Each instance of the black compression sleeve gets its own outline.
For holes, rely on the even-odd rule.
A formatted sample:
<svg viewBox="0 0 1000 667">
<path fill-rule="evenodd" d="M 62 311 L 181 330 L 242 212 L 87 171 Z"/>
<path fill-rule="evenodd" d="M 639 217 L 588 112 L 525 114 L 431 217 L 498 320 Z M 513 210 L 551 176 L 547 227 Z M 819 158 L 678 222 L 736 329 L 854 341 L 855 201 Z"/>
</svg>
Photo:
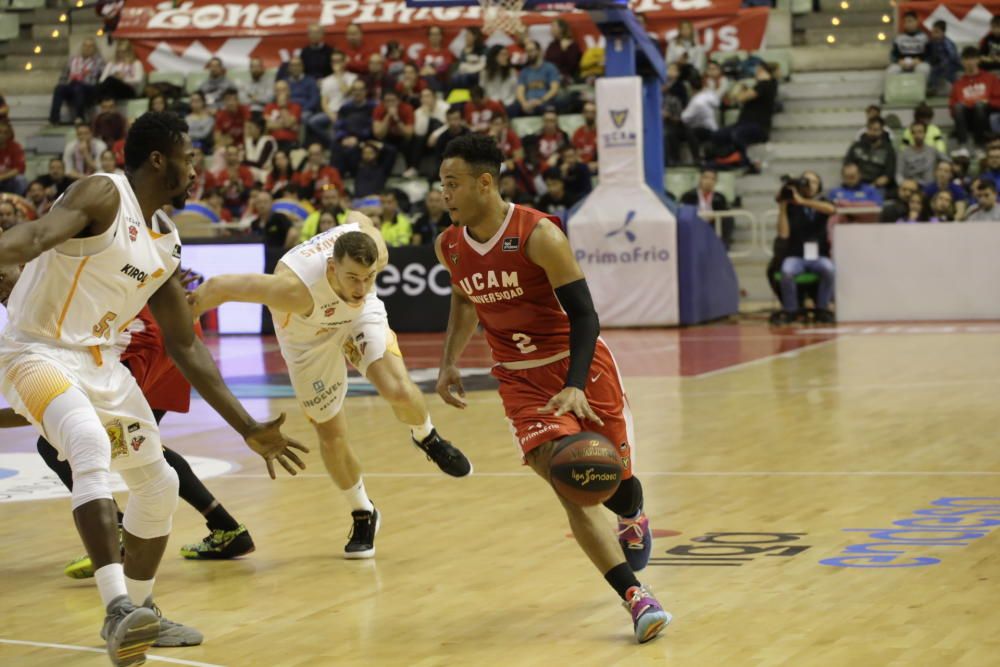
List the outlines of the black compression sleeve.
<svg viewBox="0 0 1000 667">
<path fill-rule="evenodd" d="M 600 324 L 585 278 L 554 289 L 556 297 L 567 314 L 570 324 L 570 362 L 565 385 L 585 390 L 587 376 L 593 359 L 595 346 L 600 330 Z"/>
</svg>

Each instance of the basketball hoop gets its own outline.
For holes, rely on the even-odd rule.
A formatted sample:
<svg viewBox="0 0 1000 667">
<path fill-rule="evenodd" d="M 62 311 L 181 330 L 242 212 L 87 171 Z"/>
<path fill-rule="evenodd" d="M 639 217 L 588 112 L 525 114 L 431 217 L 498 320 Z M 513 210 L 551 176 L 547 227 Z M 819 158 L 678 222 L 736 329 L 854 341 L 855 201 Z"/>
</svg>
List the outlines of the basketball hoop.
<svg viewBox="0 0 1000 667">
<path fill-rule="evenodd" d="M 497 31 L 501 31 L 511 34 L 518 34 L 524 31 L 525 27 L 521 20 L 525 0 L 478 0 L 483 12 L 484 26 L 483 30 L 485 34 L 491 34 Z"/>
</svg>

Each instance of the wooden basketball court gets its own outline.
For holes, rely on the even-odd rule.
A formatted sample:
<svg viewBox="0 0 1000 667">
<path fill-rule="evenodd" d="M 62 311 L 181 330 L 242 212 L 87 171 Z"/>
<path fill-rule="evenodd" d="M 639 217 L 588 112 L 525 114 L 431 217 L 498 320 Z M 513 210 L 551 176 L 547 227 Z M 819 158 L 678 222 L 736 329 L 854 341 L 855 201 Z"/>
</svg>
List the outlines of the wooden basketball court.
<svg viewBox="0 0 1000 667">
<path fill-rule="evenodd" d="M 1000 569 L 1000 455 L 996 400 L 1000 377 L 1000 324 L 882 326 L 776 332 L 755 324 L 605 334 L 624 372 L 638 431 L 637 465 L 655 531 L 654 562 L 640 575 L 676 618 L 661 638 L 644 646 L 634 644 L 629 616 L 572 540 L 552 491 L 520 465 L 488 376 L 471 379 L 470 407 L 462 413 L 429 396 L 435 424 L 473 459 L 476 474 L 460 481 L 445 477 L 414 448 L 386 405 L 361 385 L 345 405 L 369 492 L 384 515 L 375 561 L 348 561 L 341 557 L 349 525 L 348 508 L 323 471 L 317 450 L 309 454 L 306 474 L 269 481 L 262 465 L 200 400 L 189 415 L 167 415 L 163 441 L 186 455 L 220 460 L 207 484 L 253 535 L 258 551 L 237 562 L 184 562 L 176 550 L 206 534 L 199 515 L 182 502 L 155 591 L 166 616 L 204 631 L 203 647 L 152 650 L 150 663 L 237 667 L 522 665 L 823 666 L 939 665 L 981 667 L 1000 664 L 1000 613 L 995 606 Z M 98 633 L 102 618 L 94 582 L 66 579 L 61 567 L 82 552 L 66 499 L 31 500 L 55 485 L 17 468 L 31 465 L 35 434 L 23 428 L 0 435 L 0 570 L 4 587 L 0 616 L 0 666 L 107 665 Z M 225 374 L 239 394 L 258 417 L 287 410 L 291 433 L 314 446 L 312 430 L 287 394 L 287 379 L 272 341 L 230 337 L 217 346 Z M 436 366 L 440 336 L 402 337 L 403 349 L 413 370 Z M 465 365 L 488 368 L 487 352 L 478 337 Z M 414 370 L 417 379 L 434 378 L 434 372 Z"/>
</svg>

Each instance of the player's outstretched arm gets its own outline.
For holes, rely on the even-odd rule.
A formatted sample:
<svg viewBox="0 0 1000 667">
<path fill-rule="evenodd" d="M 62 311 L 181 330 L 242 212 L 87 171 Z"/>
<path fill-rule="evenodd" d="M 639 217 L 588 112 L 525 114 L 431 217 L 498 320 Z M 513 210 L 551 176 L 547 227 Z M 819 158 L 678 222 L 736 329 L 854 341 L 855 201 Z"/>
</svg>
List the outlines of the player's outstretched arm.
<svg viewBox="0 0 1000 667">
<path fill-rule="evenodd" d="M 535 228 L 527 242 L 526 253 L 528 259 L 542 268 L 545 272 L 558 300 L 566 313 L 570 324 L 570 361 L 564 389 L 552 398 L 539 412 L 554 412 L 558 416 L 571 412 L 580 418 L 603 424 L 602 420 L 594 413 L 587 400 L 584 392 L 600 328 L 599 320 L 583 273 L 575 259 L 567 238 L 557 226 L 548 220 L 543 220 Z"/>
<path fill-rule="evenodd" d="M 119 204 L 119 194 L 114 184 L 109 178 L 97 176 L 87 178 L 71 186 L 47 214 L 33 223 L 16 226 L 0 236 L 0 267 L 26 264 L 48 250 L 78 235 L 90 226 L 92 235 L 103 233 L 115 220 Z"/>
<path fill-rule="evenodd" d="M 199 317 L 204 313 L 214 309 L 227 302 L 243 302 L 263 304 L 276 311 L 306 315 L 312 310 L 312 299 L 308 289 L 300 279 L 284 266 L 280 265 L 274 275 L 258 274 L 232 274 L 216 276 L 206 281 L 187 297 L 195 318 Z"/>
<path fill-rule="evenodd" d="M 474 305 L 453 286 L 446 336 L 436 389 L 444 401 L 450 405 L 460 408 L 466 407 L 460 373 L 457 366 L 459 360 L 478 324 L 478 317 Z M 435 250 L 439 261 L 447 270 L 447 265 L 444 261 L 440 245 L 441 237 L 435 239 Z"/>
<path fill-rule="evenodd" d="M 176 272 L 150 299 L 149 304 L 153 315 L 162 330 L 166 351 L 187 380 L 221 417 L 243 437 L 250 448 L 265 459 L 269 475 L 274 478 L 274 460 L 278 461 L 290 474 L 295 475 L 296 471 L 289 461 L 304 469 L 305 465 L 293 450 L 308 451 L 306 447 L 282 434 L 280 428 L 285 418 L 283 412 L 276 420 L 260 423 L 251 417 L 227 387 L 211 355 L 194 333 L 193 316 L 185 298 L 185 291 Z"/>
</svg>

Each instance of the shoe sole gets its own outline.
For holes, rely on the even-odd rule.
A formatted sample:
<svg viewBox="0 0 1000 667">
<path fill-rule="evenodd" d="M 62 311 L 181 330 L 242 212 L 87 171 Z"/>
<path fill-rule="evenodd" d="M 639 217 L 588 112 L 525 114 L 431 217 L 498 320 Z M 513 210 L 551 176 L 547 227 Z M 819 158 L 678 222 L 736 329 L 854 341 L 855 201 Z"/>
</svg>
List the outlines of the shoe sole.
<svg viewBox="0 0 1000 667">
<path fill-rule="evenodd" d="M 673 617 L 665 611 L 665 618 L 660 619 L 647 626 L 642 636 L 638 638 L 638 643 L 642 644 L 650 641 L 660 634 L 665 627 L 669 624 Z"/>
<path fill-rule="evenodd" d="M 152 610 L 144 608 L 138 608 L 123 619 L 116 631 L 113 640 L 108 641 L 108 650 L 112 663 L 116 667 L 129 667 L 145 664 L 146 660 L 146 653 L 158 637 L 160 628 L 159 619 Z"/>
<path fill-rule="evenodd" d="M 197 638 L 189 640 L 184 638 L 165 636 L 160 634 L 157 639 L 152 645 L 153 647 L 166 648 L 180 647 L 197 646 L 202 644 L 204 639 L 202 635 Z"/>
<path fill-rule="evenodd" d="M 348 560 L 355 560 L 370 559 L 375 556 L 375 547 L 374 544 L 370 550 L 351 552 L 344 551 L 344 558 Z M 381 523 L 381 512 L 376 515 L 375 537 L 378 534 Z"/>
<path fill-rule="evenodd" d="M 255 544 L 247 550 L 238 554 L 222 556 L 210 555 L 206 555 L 200 552 L 181 550 L 180 553 L 183 558 L 190 560 L 233 560 L 250 554 L 255 551 Z"/>
<path fill-rule="evenodd" d="M 64 569 L 64 575 L 72 579 L 83 579 L 92 578 L 94 575 L 93 565 L 89 564 L 85 566 L 76 565 L 68 566 Z"/>
</svg>

